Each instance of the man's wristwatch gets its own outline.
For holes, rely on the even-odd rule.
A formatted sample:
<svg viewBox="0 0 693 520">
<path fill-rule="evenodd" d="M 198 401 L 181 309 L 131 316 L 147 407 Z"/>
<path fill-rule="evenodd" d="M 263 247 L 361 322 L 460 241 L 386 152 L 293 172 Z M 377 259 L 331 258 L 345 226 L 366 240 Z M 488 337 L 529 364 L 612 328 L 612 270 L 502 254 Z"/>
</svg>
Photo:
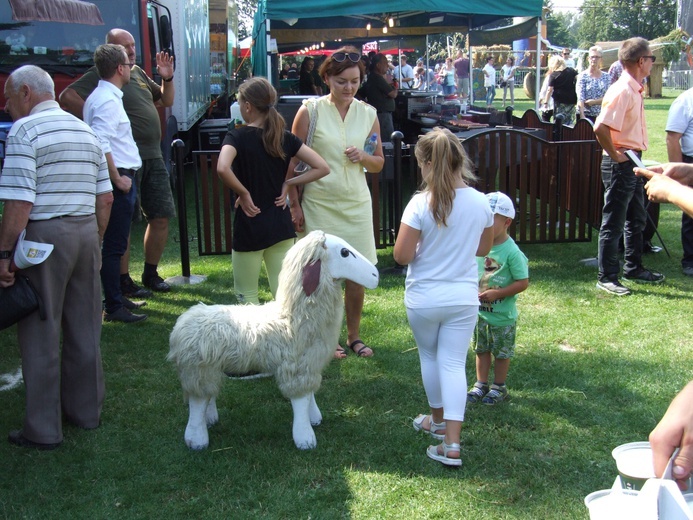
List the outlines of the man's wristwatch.
<svg viewBox="0 0 693 520">
<path fill-rule="evenodd" d="M 171 77 L 167 79 L 163 78 L 162 77 L 163 82 L 168 82 L 166 83 L 173 81 L 174 77 L 173 74 Z"/>
<path fill-rule="evenodd" d="M 0 259 L 8 259 L 12 257 L 13 251 L 9 250 L 5 250 L 7 251 L 0 251 Z"/>
</svg>

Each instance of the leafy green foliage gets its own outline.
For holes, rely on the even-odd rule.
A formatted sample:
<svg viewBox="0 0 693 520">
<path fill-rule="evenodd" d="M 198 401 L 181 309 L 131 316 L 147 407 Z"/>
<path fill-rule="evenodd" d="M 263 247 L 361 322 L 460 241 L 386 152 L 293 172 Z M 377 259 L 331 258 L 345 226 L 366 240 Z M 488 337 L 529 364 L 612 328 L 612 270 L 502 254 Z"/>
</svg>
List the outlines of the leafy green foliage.
<svg viewBox="0 0 693 520">
<path fill-rule="evenodd" d="M 570 13 L 563 13 L 559 12 L 550 14 L 546 17 L 547 31 L 547 39 L 554 45 L 565 47 L 574 48 L 578 46 L 577 35 L 577 15 Z"/>
<path fill-rule="evenodd" d="M 258 0 L 241 0 L 234 3 L 238 10 L 238 37 L 239 41 L 251 35 L 253 28 L 253 18 L 258 7 Z"/>
<path fill-rule="evenodd" d="M 578 32 L 580 42 L 619 41 L 635 36 L 640 36 L 649 40 L 666 35 L 675 27 L 676 19 L 676 0 L 585 0 L 581 8 L 583 21 Z"/>
</svg>

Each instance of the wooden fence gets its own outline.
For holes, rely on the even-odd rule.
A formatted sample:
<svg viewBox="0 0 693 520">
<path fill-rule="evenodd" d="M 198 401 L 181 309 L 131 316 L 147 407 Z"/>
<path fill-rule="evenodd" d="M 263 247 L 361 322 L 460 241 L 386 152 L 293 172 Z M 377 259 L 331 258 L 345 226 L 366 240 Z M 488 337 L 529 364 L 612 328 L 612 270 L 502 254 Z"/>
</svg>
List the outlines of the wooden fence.
<svg viewBox="0 0 693 520">
<path fill-rule="evenodd" d="M 503 129 L 489 129 L 464 141 L 463 145 L 475 163 L 476 171 L 479 178 L 477 188 L 484 192 L 501 191 L 510 196 L 515 202 L 517 214 L 514 224 L 509 231 L 518 243 L 561 242 L 590 241 L 592 237 L 594 201 L 591 195 L 595 184 L 601 181 L 591 159 L 596 144 L 592 141 L 549 141 L 519 130 Z"/>
<path fill-rule="evenodd" d="M 232 192 L 223 185 L 216 172 L 219 151 L 194 151 L 193 155 L 195 166 L 195 204 L 198 239 L 198 252 L 200 256 L 220 254 L 232 254 L 232 230 L 233 202 Z"/>
<path fill-rule="evenodd" d="M 601 148 L 595 139 L 591 123 L 583 119 L 572 128 L 543 122 L 535 111 L 529 110 L 520 118 L 513 118 L 514 126 L 540 130 L 545 139 L 521 130 L 502 128 L 491 128 L 462 141 L 474 163 L 479 179 L 478 189 L 484 192 L 500 190 L 512 197 L 516 204 L 517 217 L 510 231 L 518 243 L 591 241 L 593 228 L 598 230 L 601 220 L 603 190 L 600 175 Z M 195 165 L 195 200 L 199 255 L 231 254 L 232 245 L 233 197 L 231 191 L 224 187 L 215 172 L 219 151 L 197 151 L 193 153 Z M 373 198 L 373 231 L 377 247 L 388 247 L 394 243 L 402 209 L 418 179 L 418 172 L 412 167 L 403 174 L 409 178 L 403 181 L 401 165 L 391 169 L 396 173 L 366 174 Z M 414 164 L 413 149 L 409 153 L 409 165 Z M 386 157 L 386 161 L 393 161 L 395 157 Z"/>
</svg>

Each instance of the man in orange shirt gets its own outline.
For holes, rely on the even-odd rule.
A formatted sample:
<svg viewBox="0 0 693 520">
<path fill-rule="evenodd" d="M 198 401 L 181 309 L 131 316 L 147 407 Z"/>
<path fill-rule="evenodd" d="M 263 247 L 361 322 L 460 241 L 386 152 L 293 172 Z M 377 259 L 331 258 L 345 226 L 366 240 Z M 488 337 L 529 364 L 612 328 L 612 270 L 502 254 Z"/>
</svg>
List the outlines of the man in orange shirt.
<svg viewBox="0 0 693 520">
<path fill-rule="evenodd" d="M 595 134 L 604 151 L 601 167 L 602 178 L 605 189 L 602 222 L 599 234 L 599 271 L 597 287 L 611 294 L 619 296 L 629 295 L 631 291 L 619 282 L 619 243 L 622 235 L 625 239 L 625 263 L 622 276 L 627 280 L 649 283 L 660 283 L 665 279 L 662 274 L 646 269 L 642 264 L 642 231 L 647 219 L 644 202 L 643 180 L 633 173 L 634 165 L 624 153 L 628 150 L 634 151 L 639 158 L 648 145 L 647 129 L 645 125 L 642 81 L 649 76 L 655 57 L 651 53 L 647 40 L 637 37 L 626 40 L 620 48 L 618 57 L 624 68 L 622 75 L 607 91 L 602 102 L 602 110 L 595 123 Z"/>
</svg>

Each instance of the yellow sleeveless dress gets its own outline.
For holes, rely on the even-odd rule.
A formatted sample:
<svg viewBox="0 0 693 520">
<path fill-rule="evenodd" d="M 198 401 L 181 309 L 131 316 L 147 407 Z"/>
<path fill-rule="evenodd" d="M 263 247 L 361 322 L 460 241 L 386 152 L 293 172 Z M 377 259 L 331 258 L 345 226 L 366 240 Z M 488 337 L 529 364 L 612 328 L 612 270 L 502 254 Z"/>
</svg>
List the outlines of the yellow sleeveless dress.
<svg viewBox="0 0 693 520">
<path fill-rule="evenodd" d="M 375 265 L 377 261 L 373 227 L 371 195 L 367 183 L 363 166 L 359 163 L 353 164 L 345 155 L 346 148 L 353 146 L 362 149 L 377 116 L 374 108 L 367 104 L 358 100 L 352 102 L 343 122 L 336 106 L 330 101 L 328 95 L 317 99 L 316 105 L 318 117 L 311 148 L 324 158 L 332 170 L 327 176 L 304 186 L 302 206 L 305 220 L 305 233 L 320 230 L 339 237 L 346 241 Z"/>
</svg>

